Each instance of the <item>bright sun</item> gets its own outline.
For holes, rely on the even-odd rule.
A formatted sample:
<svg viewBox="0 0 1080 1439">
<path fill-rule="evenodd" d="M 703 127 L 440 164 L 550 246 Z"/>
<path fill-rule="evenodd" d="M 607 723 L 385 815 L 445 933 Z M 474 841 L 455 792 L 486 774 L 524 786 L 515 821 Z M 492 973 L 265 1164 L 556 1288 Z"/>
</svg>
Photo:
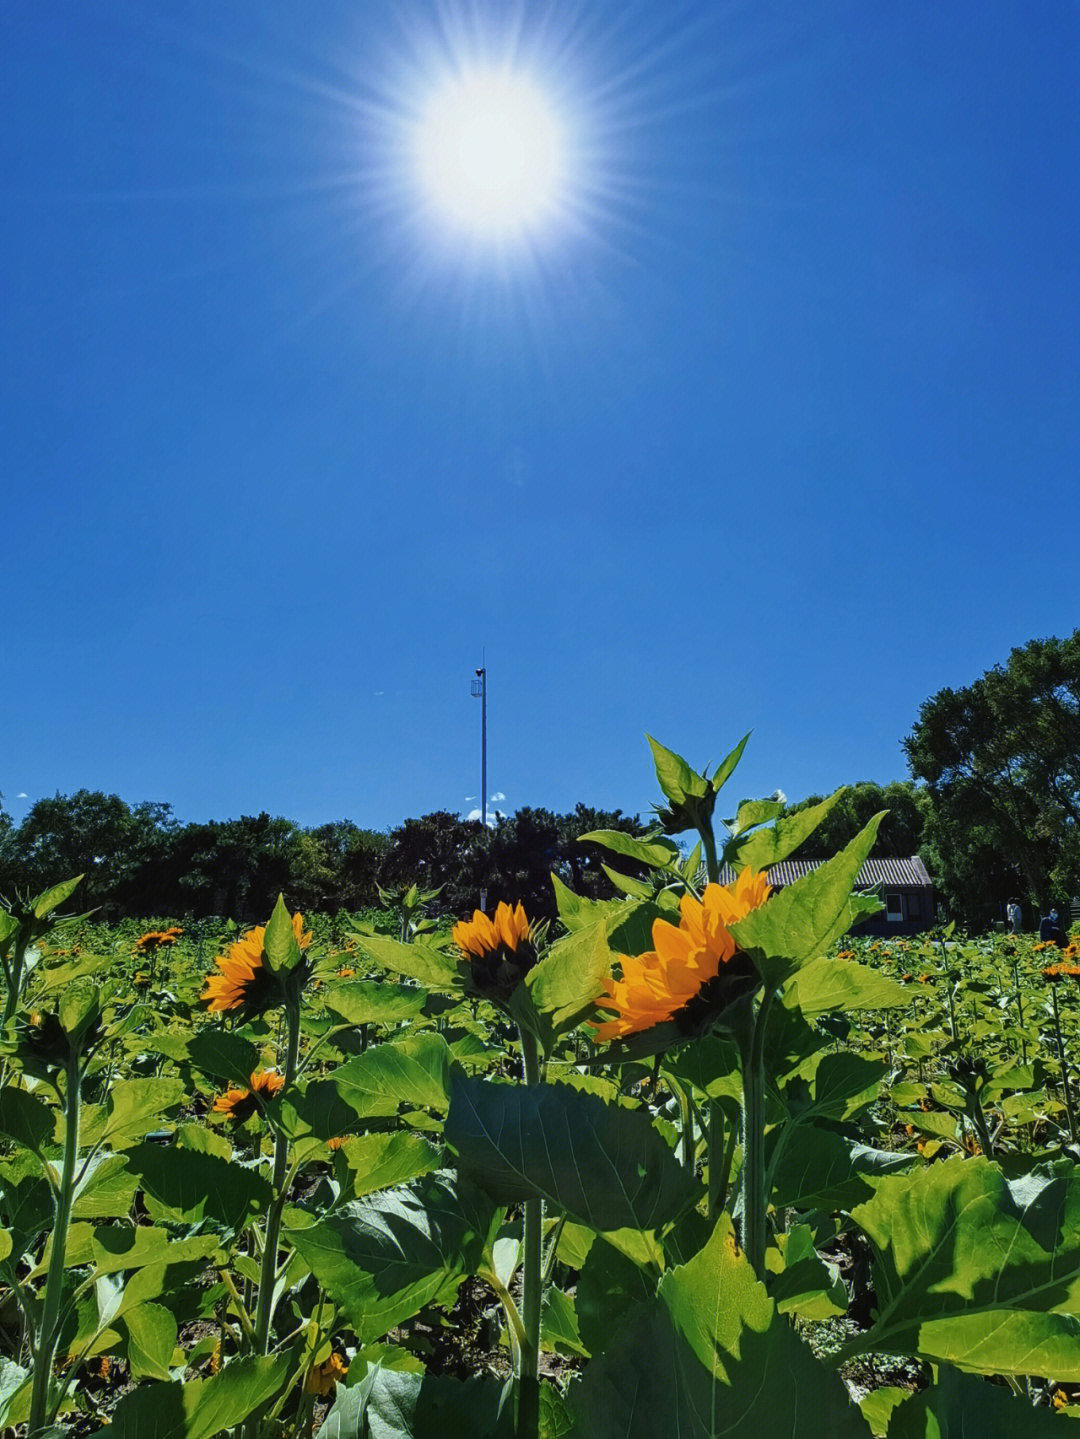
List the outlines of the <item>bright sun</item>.
<svg viewBox="0 0 1080 1439">
<path fill-rule="evenodd" d="M 526 75 L 497 70 L 459 74 L 435 92 L 418 126 L 416 151 L 421 185 L 441 216 L 456 228 L 480 238 L 502 239 L 531 233 L 556 210 L 566 175 L 563 130 L 547 99 Z"/>
</svg>

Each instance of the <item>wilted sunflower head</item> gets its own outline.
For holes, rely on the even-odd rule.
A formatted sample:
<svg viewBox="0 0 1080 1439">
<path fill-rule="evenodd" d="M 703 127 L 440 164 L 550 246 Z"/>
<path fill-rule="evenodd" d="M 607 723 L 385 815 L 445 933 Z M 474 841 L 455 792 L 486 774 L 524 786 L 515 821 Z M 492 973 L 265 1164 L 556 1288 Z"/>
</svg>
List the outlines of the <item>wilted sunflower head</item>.
<svg viewBox="0 0 1080 1439">
<path fill-rule="evenodd" d="M 212 1107 L 212 1112 L 228 1115 L 234 1122 L 243 1123 L 266 1101 L 274 1097 L 284 1086 L 284 1077 L 273 1069 L 253 1072 L 250 1078 L 251 1089 L 229 1087 L 225 1094 L 218 1097 Z"/>
<path fill-rule="evenodd" d="M 311 1369 L 305 1381 L 305 1391 L 322 1397 L 328 1396 L 334 1389 L 337 1383 L 347 1377 L 348 1365 L 342 1356 L 334 1351 L 327 1360 Z"/>
<path fill-rule="evenodd" d="M 671 1020 L 691 1032 L 757 984 L 757 975 L 749 959 L 739 951 L 729 927 L 765 902 L 772 891 L 764 875 L 745 868 L 731 886 L 707 885 L 701 900 L 685 894 L 680 902 L 680 920 L 677 926 L 661 918 L 653 922 L 653 950 L 638 956 L 620 956 L 621 976 L 604 980 L 604 993 L 597 997 L 597 1006 L 615 1017 L 591 1022 L 597 1041 L 619 1039 Z"/>
<path fill-rule="evenodd" d="M 478 994 L 497 1001 L 506 1001 L 536 962 L 536 929 L 529 922 L 522 904 L 519 900 L 514 908 L 502 901 L 498 904 L 493 918 L 476 909 L 471 920 L 458 922 L 453 929 L 453 940 L 469 963 L 472 984 Z"/>
<path fill-rule="evenodd" d="M 287 996 L 283 979 L 267 967 L 264 945 L 266 926 L 258 926 L 248 931 L 231 946 L 227 954 L 214 960 L 219 972 L 206 977 L 204 990 L 200 998 L 210 1012 L 242 1011 L 247 1016 L 255 1015 L 284 1001 Z M 311 943 L 311 934 L 303 929 L 302 915 L 298 912 L 292 916 L 292 926 L 300 949 L 304 951 Z M 301 965 L 299 975 L 295 970 L 286 978 L 301 983 L 306 976 L 306 966 Z"/>
</svg>

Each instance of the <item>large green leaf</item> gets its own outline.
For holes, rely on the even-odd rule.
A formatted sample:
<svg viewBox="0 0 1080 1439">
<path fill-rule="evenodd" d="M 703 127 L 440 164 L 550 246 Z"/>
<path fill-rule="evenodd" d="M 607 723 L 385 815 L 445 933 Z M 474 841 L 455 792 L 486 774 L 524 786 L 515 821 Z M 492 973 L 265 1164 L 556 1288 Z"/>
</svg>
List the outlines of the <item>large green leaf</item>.
<svg viewBox="0 0 1080 1439">
<path fill-rule="evenodd" d="M 498 1218 L 498 1212 L 485 1197 L 473 1192 L 463 1193 L 452 1175 L 444 1171 L 427 1176 L 402 1187 L 356 1200 L 308 1227 L 289 1228 L 288 1236 L 328 1294 L 341 1306 L 362 1343 L 371 1342 L 430 1304 L 451 1308 L 462 1280 L 477 1269 Z"/>
<path fill-rule="evenodd" d="M 852 915 L 850 899 L 853 884 L 871 848 L 885 811 L 875 816 L 846 847 L 833 857 L 779 892 L 730 928 L 738 945 L 749 953 L 766 982 L 777 987 L 811 960 L 819 958 L 850 926 Z"/>
<path fill-rule="evenodd" d="M 416 1017 L 422 1012 L 428 997 L 428 991 L 420 987 L 372 980 L 352 980 L 337 981 L 327 989 L 324 998 L 326 1007 L 348 1024 L 356 1025 L 393 1023 Z"/>
<path fill-rule="evenodd" d="M 369 1111 L 373 1102 L 390 1100 L 415 1106 L 445 1109 L 449 1100 L 451 1056 L 445 1040 L 437 1033 L 421 1033 L 409 1038 L 385 1042 L 367 1050 L 333 1071 L 329 1080 L 343 1100 L 361 1115 Z"/>
<path fill-rule="evenodd" d="M 150 1144 L 141 1144 L 127 1151 L 125 1156 L 130 1174 L 137 1178 L 152 1217 L 190 1224 L 208 1222 L 228 1235 L 237 1234 L 254 1217 L 264 1211 L 273 1195 L 269 1183 L 253 1170 L 208 1154 Z"/>
<path fill-rule="evenodd" d="M 669 869 L 677 865 L 681 857 L 678 845 L 666 837 L 655 835 L 645 838 L 637 838 L 619 830 L 596 830 L 578 836 L 576 843 L 592 842 L 621 855 L 654 868 Z"/>
<path fill-rule="evenodd" d="M 441 1161 L 441 1150 L 419 1134 L 399 1131 L 390 1133 L 374 1133 L 346 1140 L 340 1150 L 341 1162 L 350 1172 L 348 1183 L 353 1197 L 358 1197 L 400 1184 L 436 1169 Z"/>
<path fill-rule="evenodd" d="M 555 944 L 527 976 L 526 982 L 537 1009 L 550 1015 L 556 1028 L 574 1022 L 584 1014 L 603 991 L 603 980 L 611 975 L 613 961 L 621 954 L 637 955 L 652 948 L 652 926 L 656 919 L 665 917 L 664 912 L 652 901 L 619 901 L 608 903 L 602 916 L 597 922 L 575 930 Z"/>
<path fill-rule="evenodd" d="M 814 1019 L 820 1014 L 836 1011 L 846 1012 L 901 1007 L 910 1003 L 911 996 L 901 985 L 880 971 L 852 960 L 821 958 L 810 962 L 801 968 L 785 989 L 784 1005 L 798 1008 L 807 1019 Z"/>
<path fill-rule="evenodd" d="M 101 1142 L 112 1149 L 123 1149 L 142 1139 L 150 1128 L 157 1126 L 154 1122 L 181 1104 L 185 1097 L 185 1086 L 181 1080 L 164 1078 L 134 1078 L 115 1082 L 110 1086 Z"/>
<path fill-rule="evenodd" d="M 705 777 L 699 774 L 680 756 L 648 735 L 647 739 L 651 749 L 658 782 L 666 798 L 674 805 L 682 805 L 687 798 L 702 798 L 708 793 L 709 783 Z M 748 740 L 748 735 L 741 743 L 739 753 Z"/>
<path fill-rule="evenodd" d="M 442 950 L 421 941 L 405 944 L 385 936 L 375 936 L 356 933 L 351 936 L 363 952 L 382 968 L 418 981 L 421 985 L 444 991 L 459 992 L 463 989 L 465 970 L 455 950 Z"/>
<path fill-rule="evenodd" d="M 126 1218 L 129 1213 L 137 1185 L 136 1177 L 127 1167 L 126 1154 L 114 1154 L 103 1151 L 90 1159 L 81 1178 L 76 1185 L 72 1217 L 77 1220 Z M 157 1146 L 150 1146 L 158 1154 L 164 1152 Z"/>
<path fill-rule="evenodd" d="M 685 1265 L 670 1270 L 661 1281 L 657 1299 L 626 1326 L 606 1353 L 591 1362 L 582 1381 L 571 1392 L 571 1406 L 582 1434 L 590 1439 L 651 1439 L 672 1434 L 684 1439 L 770 1439 L 866 1439 L 870 1432 L 839 1378 L 822 1367 L 782 1317 L 736 1246 L 729 1216 L 720 1219 L 707 1245 Z"/>
<path fill-rule="evenodd" d="M 479 1183 L 501 1203 L 541 1195 L 575 1220 L 598 1230 L 635 1229 L 648 1231 L 673 1219 L 700 1195 L 698 1184 L 677 1161 L 645 1112 L 608 1105 L 597 1097 L 560 1085 L 524 1086 L 456 1076 L 444 1134 L 448 1146 L 457 1154 L 460 1171 Z"/>
<path fill-rule="evenodd" d="M 887 1432 L 888 1439 L 986 1439 L 1064 1439 L 1068 1420 L 1048 1409 L 1033 1409 L 1028 1399 L 1015 1397 L 1010 1389 L 944 1368 L 940 1373 L 938 1383 L 913 1395 L 893 1408 Z"/>
<path fill-rule="evenodd" d="M 265 1358 L 247 1357 L 234 1360 L 212 1378 L 184 1383 L 165 1382 L 142 1385 L 125 1396 L 116 1407 L 109 1428 L 110 1439 L 209 1439 L 240 1423 L 258 1407 L 275 1396 L 285 1384 L 292 1361 L 289 1355 Z"/>
<path fill-rule="evenodd" d="M 1010 1374 L 1039 1373 L 1070 1381 L 1080 1380 L 1080 1256 L 1080 1168 L 1067 1160 L 1011 1181 L 990 1160 L 958 1157 L 882 1182 L 873 1197 L 851 1213 L 875 1246 L 874 1284 L 879 1306 L 874 1326 L 860 1340 L 859 1348 L 908 1352 L 977 1372 Z"/>
<path fill-rule="evenodd" d="M 774 825 L 734 839 L 725 847 L 724 856 L 725 862 L 736 868 L 748 867 L 756 871 L 764 870 L 786 858 L 796 850 L 818 826 L 845 791 L 841 788 L 819 804 L 778 819 Z"/>
<path fill-rule="evenodd" d="M 44 919 L 62 904 L 75 890 L 84 876 L 81 874 L 54 885 L 37 896 L 32 903 L 33 914 L 36 919 Z"/>
<path fill-rule="evenodd" d="M 773 1178 L 772 1202 L 779 1208 L 845 1210 L 871 1197 L 885 1177 L 910 1169 L 922 1162 L 912 1153 L 880 1151 L 846 1138 L 832 1129 L 810 1124 L 797 1124 L 785 1141 Z"/>
<path fill-rule="evenodd" d="M 366 1409 L 366 1426 L 361 1432 L 365 1439 L 445 1439 L 451 1435 L 467 1436 L 471 1439 L 514 1439 L 512 1386 L 484 1376 L 462 1381 L 441 1375 L 426 1375 L 381 1369 L 374 1381 Z"/>
<path fill-rule="evenodd" d="M 608 907 L 606 902 L 593 900 L 578 895 L 563 882 L 556 873 L 552 873 L 550 877 L 554 891 L 559 918 L 567 930 L 575 930 L 586 927 L 599 921 Z"/>
<path fill-rule="evenodd" d="M 238 1034 L 215 1025 L 206 1025 L 185 1040 L 182 1056 L 174 1053 L 173 1057 L 183 1057 L 204 1073 L 218 1079 L 234 1080 L 246 1087 L 252 1074 L 259 1066 L 259 1051 L 255 1045 Z M 163 1040 L 173 1036 L 159 1036 L 158 1043 Z M 154 1041 L 150 1040 L 147 1047 L 153 1047 Z"/>
<path fill-rule="evenodd" d="M 95 1226 L 89 1232 L 90 1254 L 98 1275 L 132 1270 L 146 1266 L 176 1264 L 209 1257 L 218 1246 L 214 1235 L 195 1235 L 180 1239 L 172 1239 L 164 1229 L 153 1225 L 116 1224 Z M 69 1238 L 69 1263 L 71 1246 Z"/>
<path fill-rule="evenodd" d="M 576 1291 L 576 1307 L 580 1337 L 591 1355 L 598 1355 L 614 1342 L 624 1326 L 634 1314 L 642 1311 L 654 1301 L 660 1271 L 653 1265 L 641 1266 L 599 1236 L 591 1245 L 580 1271 Z"/>
<path fill-rule="evenodd" d="M 9 1084 L 0 1088 L 0 1138 L 36 1151 L 51 1139 L 56 1123 L 56 1113 L 43 1101 L 27 1091 L 15 1088 Z"/>
<path fill-rule="evenodd" d="M 290 971 L 301 961 L 301 951 L 290 914 L 282 896 L 279 892 L 272 914 L 264 929 L 263 946 L 267 968 L 273 973 L 282 973 Z"/>
<path fill-rule="evenodd" d="M 133 1379 L 168 1379 L 173 1353 L 176 1346 L 178 1328 L 175 1316 L 163 1305 L 152 1302 L 144 1302 L 124 1314 L 123 1321 L 128 1333 L 127 1355 Z"/>
</svg>

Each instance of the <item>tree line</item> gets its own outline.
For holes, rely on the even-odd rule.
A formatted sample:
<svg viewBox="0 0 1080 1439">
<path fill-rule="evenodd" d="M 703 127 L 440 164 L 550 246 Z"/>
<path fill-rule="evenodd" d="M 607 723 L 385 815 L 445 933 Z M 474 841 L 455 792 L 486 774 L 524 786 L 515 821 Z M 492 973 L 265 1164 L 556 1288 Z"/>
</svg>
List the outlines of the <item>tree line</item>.
<svg viewBox="0 0 1080 1439">
<path fill-rule="evenodd" d="M 446 811 L 432 812 L 384 832 L 341 821 L 310 828 L 268 814 L 182 825 L 166 803 L 128 804 L 118 796 L 84 790 L 35 802 L 19 826 L 0 808 L 0 895 L 41 889 L 61 877 L 85 872 L 82 902 L 109 917 L 226 915 L 244 921 L 265 917 L 279 891 L 302 909 L 351 912 L 379 903 L 380 891 L 411 884 L 440 891 L 437 907 L 456 916 L 470 911 L 480 900 L 522 899 L 531 917 L 553 917 L 552 871 L 585 897 L 606 898 L 617 892 L 604 869 L 608 863 L 633 876 L 634 865 L 579 837 L 599 828 L 641 833 L 654 820 L 579 804 L 567 814 L 527 806 L 487 827 Z M 912 778 L 883 785 L 867 780 L 852 784 L 796 857 L 825 857 L 840 848 L 879 810 L 888 810 L 874 853 L 883 856 L 922 855 L 949 914 L 976 931 L 1002 918 L 1007 898 L 1018 897 L 1032 918 L 1080 893 L 1080 636 L 1080 629 L 1065 639 L 1032 640 L 964 689 L 943 689 L 926 701 L 903 745 Z M 821 800 L 813 794 L 787 808 L 790 813 Z"/>
</svg>

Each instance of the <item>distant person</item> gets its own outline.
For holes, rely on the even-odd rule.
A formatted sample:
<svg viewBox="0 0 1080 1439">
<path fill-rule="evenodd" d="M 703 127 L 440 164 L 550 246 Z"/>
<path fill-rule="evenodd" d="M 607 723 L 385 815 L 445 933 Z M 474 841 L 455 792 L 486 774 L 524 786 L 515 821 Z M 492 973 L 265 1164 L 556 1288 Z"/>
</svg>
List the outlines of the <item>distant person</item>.
<svg viewBox="0 0 1080 1439">
<path fill-rule="evenodd" d="M 1022 911 L 1019 899 L 1013 898 L 1008 901 L 1007 908 L 1007 919 L 1010 932 L 1015 935 L 1020 933 L 1022 928 Z"/>
<path fill-rule="evenodd" d="M 1060 946 L 1063 942 L 1063 934 L 1060 926 L 1059 915 L 1056 908 L 1051 908 L 1048 914 L 1043 916 L 1040 920 L 1039 933 L 1040 942 L 1052 942 Z"/>
</svg>

